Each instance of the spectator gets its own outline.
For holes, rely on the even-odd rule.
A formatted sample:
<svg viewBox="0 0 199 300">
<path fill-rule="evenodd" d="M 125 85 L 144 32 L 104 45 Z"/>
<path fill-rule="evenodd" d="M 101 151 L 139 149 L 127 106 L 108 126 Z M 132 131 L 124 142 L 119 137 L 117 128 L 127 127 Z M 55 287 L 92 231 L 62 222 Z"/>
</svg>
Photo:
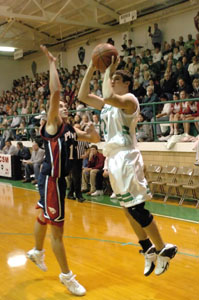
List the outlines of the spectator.
<svg viewBox="0 0 199 300">
<path fill-rule="evenodd" d="M 138 67 L 140 72 L 142 73 L 143 72 L 144 64 L 143 64 L 141 59 L 140 56 L 136 56 L 136 60 L 135 67 Z"/>
<path fill-rule="evenodd" d="M 87 114 L 86 113 L 82 115 L 82 119 L 80 123 L 81 130 L 84 130 L 88 124 L 89 122 L 89 118 Z"/>
<path fill-rule="evenodd" d="M 166 122 L 164 121 L 169 121 L 171 110 L 171 103 L 165 103 L 162 108 L 161 112 L 156 115 L 156 120 L 157 121 L 162 122 L 160 121 Z M 162 141 L 161 140 L 163 136 L 162 128 L 161 124 L 153 124 L 153 127 L 154 133 L 156 129 L 156 134 L 160 141 Z M 164 94 L 160 95 L 160 101 L 164 101 L 164 102 L 168 100 L 168 98 L 167 94 Z M 153 122 L 155 119 L 153 118 L 152 119 Z"/>
<path fill-rule="evenodd" d="M 127 62 L 125 66 L 125 70 L 127 70 L 132 73 L 133 73 L 134 65 L 131 59 L 131 57 L 128 57 L 127 60 Z"/>
<path fill-rule="evenodd" d="M 135 45 L 134 47 L 132 39 L 128 39 L 127 52 L 128 50 L 128 56 L 132 56 L 131 55 L 132 50 L 135 50 Z"/>
<path fill-rule="evenodd" d="M 158 80 L 153 80 L 155 79 L 150 78 L 149 82 L 149 86 L 153 87 L 154 93 L 158 95 L 162 94 L 161 93 L 161 90 L 160 85 Z"/>
<path fill-rule="evenodd" d="M 179 45 L 184 47 L 185 43 L 183 39 L 183 36 L 180 36 L 179 39 Z"/>
<path fill-rule="evenodd" d="M 17 147 L 18 151 L 17 156 L 22 160 L 27 160 L 31 158 L 31 156 L 29 148 L 24 146 L 22 142 L 17 142 Z"/>
<path fill-rule="evenodd" d="M 143 99 L 143 104 L 148 103 L 156 102 L 158 101 L 158 97 L 157 94 L 154 93 L 154 88 L 152 86 L 148 86 L 147 89 L 147 94 Z M 153 116 L 153 106 L 151 105 L 141 106 L 141 114 L 144 118 L 146 121 L 150 121 Z"/>
<path fill-rule="evenodd" d="M 140 55 L 141 62 L 143 65 L 148 64 L 148 60 L 145 54 L 145 50 L 143 50 L 141 51 L 139 57 Z"/>
<path fill-rule="evenodd" d="M 192 63 L 189 64 L 188 69 L 189 74 L 192 80 L 193 79 L 196 77 L 199 77 L 199 64 L 198 60 L 196 56 L 193 56 L 192 59 Z"/>
<path fill-rule="evenodd" d="M 33 150 L 32 151 L 31 158 L 28 160 L 24 160 L 22 161 L 25 166 L 25 178 L 22 182 L 24 183 L 31 182 L 31 174 L 34 174 L 35 178 L 32 182 L 33 184 L 37 184 L 40 171 L 40 168 L 44 158 L 44 155 L 45 151 L 39 147 L 38 143 L 35 141 L 34 140 L 32 147 Z"/>
<path fill-rule="evenodd" d="M 176 43 L 174 38 L 172 38 L 170 43 L 172 51 L 173 51 L 176 46 Z"/>
<path fill-rule="evenodd" d="M 95 128 L 96 131 L 100 136 L 101 132 L 101 128 L 100 130 L 101 127 L 99 119 L 99 115 L 95 114 L 93 114 L 92 118 L 92 122 Z"/>
<path fill-rule="evenodd" d="M 192 96 L 195 98 L 199 98 L 199 78 L 195 78 L 192 83 L 193 89 Z"/>
<path fill-rule="evenodd" d="M 136 60 L 136 55 L 137 57 L 135 49 L 131 51 L 131 56 L 130 54 L 131 61 L 133 64 L 133 66 L 135 66 Z"/>
<path fill-rule="evenodd" d="M 7 140 L 6 142 L 5 140 L 5 145 L 2 150 L 4 154 L 15 155 L 17 155 L 18 150 L 17 149 L 14 145 L 13 146 L 11 140 Z"/>
<path fill-rule="evenodd" d="M 17 130 L 16 128 L 16 139 L 17 141 L 26 140 L 28 139 L 27 133 L 26 124 L 24 119 L 22 119 L 19 127 L 18 128 Z"/>
<path fill-rule="evenodd" d="M 181 114 L 182 110 L 182 104 L 179 102 L 176 103 L 175 101 L 179 100 L 179 93 L 174 93 L 173 97 L 174 103 L 171 104 L 171 112 L 170 116 L 169 121 L 175 121 L 179 119 L 179 115 Z M 179 134 L 178 133 L 178 123 L 170 123 L 170 136 L 174 134 L 175 135 Z"/>
<path fill-rule="evenodd" d="M 136 137 L 138 142 L 144 142 L 144 141 L 148 142 L 153 141 L 153 135 L 152 128 L 150 124 L 138 124 L 137 127 Z M 141 114 L 139 114 L 138 118 L 138 122 L 147 122 L 147 119 Z"/>
<path fill-rule="evenodd" d="M 35 106 L 33 106 L 32 109 L 32 115 L 30 116 L 28 126 L 30 129 L 29 131 L 32 142 L 36 136 L 36 134 L 35 127 L 39 127 L 40 118 L 35 118 L 36 110 Z"/>
<path fill-rule="evenodd" d="M 180 93 L 180 92 L 185 90 L 187 94 L 188 93 L 191 93 L 192 91 L 192 86 L 189 85 L 185 80 L 186 79 L 180 78 L 179 78 L 177 82 L 177 84 L 176 91 Z"/>
<path fill-rule="evenodd" d="M 165 72 L 164 77 L 164 78 L 161 82 L 161 90 L 163 94 L 168 93 L 172 95 L 174 91 L 176 86 L 175 81 L 171 78 L 171 74 L 169 72 Z"/>
<path fill-rule="evenodd" d="M 151 77 L 151 75 L 149 71 L 144 71 L 143 76 L 144 76 L 143 80 L 144 80 L 142 85 L 145 90 L 149 84 L 149 80 Z"/>
<path fill-rule="evenodd" d="M 81 115 L 76 114 L 74 117 L 73 122 L 73 124 L 80 124 L 82 120 L 80 116 Z"/>
<path fill-rule="evenodd" d="M 140 104 L 141 102 L 142 104 L 143 99 L 146 94 L 146 90 L 139 82 L 139 81 L 134 80 L 133 85 L 133 89 L 132 91 L 133 93 L 137 98 Z"/>
<path fill-rule="evenodd" d="M 154 25 L 154 30 L 153 35 L 149 29 L 149 35 L 152 39 L 152 43 L 155 49 L 156 48 L 161 49 L 162 37 L 162 33 L 160 29 L 159 30 L 158 25 L 156 22 Z"/>
<path fill-rule="evenodd" d="M 14 111 L 13 115 L 14 113 L 14 116 L 10 125 L 11 128 L 14 128 L 19 127 L 21 120 L 22 119 L 18 116 L 18 112 L 16 111 Z"/>
<path fill-rule="evenodd" d="M 140 73 L 140 69 L 137 65 L 137 67 L 135 67 L 133 75 L 133 81 L 138 81 L 141 85 L 143 82 L 143 77 L 141 71 Z"/>
<path fill-rule="evenodd" d="M 80 101 L 76 101 L 76 110 L 77 110 L 76 114 L 80 116 L 82 119 L 82 117 L 85 113 L 85 112 L 80 110 L 85 109 L 85 105 L 81 102 Z"/>
<path fill-rule="evenodd" d="M 194 45 L 195 41 L 192 37 L 192 34 L 188 34 L 188 38 L 187 42 L 185 42 L 184 46 L 186 50 L 194 48 Z"/>
<path fill-rule="evenodd" d="M 147 59 L 147 63 L 148 65 L 148 61 L 151 60 L 152 60 L 151 50 L 150 49 L 146 49 L 145 55 L 146 61 Z"/>
<path fill-rule="evenodd" d="M 167 62 L 168 58 L 169 53 L 172 53 L 172 49 L 169 43 L 165 43 L 164 49 L 162 53 L 162 55 L 165 62 L 166 60 Z"/>
<path fill-rule="evenodd" d="M 102 92 L 98 83 L 99 82 L 94 82 L 92 93 L 100 97 L 102 97 Z"/>
<path fill-rule="evenodd" d="M 107 191 L 107 189 L 111 190 L 111 193 L 113 192 L 112 191 L 109 180 L 109 176 L 107 163 L 107 159 L 106 157 L 104 164 L 104 168 L 100 170 L 99 171 L 96 175 L 96 191 L 90 195 L 93 196 L 100 196 L 104 194 L 105 192 L 108 193 L 103 188 L 104 183 L 106 182 L 108 186 L 106 189 Z M 111 195 L 110 199 L 112 197 L 113 199 L 112 195 Z M 116 198 L 116 197 L 117 196 L 113 197 Z"/>
<path fill-rule="evenodd" d="M 180 51 L 179 53 L 179 48 L 178 47 L 174 47 L 173 52 L 173 57 L 177 62 L 181 56 Z"/>
<path fill-rule="evenodd" d="M 5 145 L 5 142 L 8 140 L 13 140 L 13 135 L 11 130 L 9 128 L 8 130 L 8 125 L 9 124 L 5 123 L 1 125 L 3 127 L 3 131 L 1 139 L 1 151 Z"/>
<path fill-rule="evenodd" d="M 182 110 L 180 115 L 179 116 L 179 120 L 185 120 L 187 116 L 188 117 L 189 117 L 191 113 L 190 105 L 188 101 L 186 101 L 189 97 L 189 96 L 186 91 L 187 90 L 182 90 L 180 93 L 180 100 L 185 100 L 185 101 L 182 102 Z M 189 135 L 190 124 L 187 125 L 187 123 L 183 123 L 184 134 Z"/>
<path fill-rule="evenodd" d="M 153 55 L 153 63 L 157 63 L 161 61 L 162 55 L 162 51 L 161 53 L 160 48 L 157 47 L 157 49 L 156 47 Z"/>
<path fill-rule="evenodd" d="M 199 120 L 199 102 L 197 101 L 191 101 L 189 102 L 188 102 L 190 110 L 190 114 L 186 114 L 185 116 L 185 120 L 195 120 Z M 184 126 L 184 132 L 188 137 L 190 132 L 190 127 L 191 123 L 187 123 L 189 122 L 183 124 Z M 199 132 L 199 126 L 198 121 L 194 122 L 195 127 L 197 131 L 197 135 Z"/>
<path fill-rule="evenodd" d="M 180 77 L 181 78 L 185 79 L 186 82 L 190 82 L 190 77 L 188 72 L 183 66 L 181 61 L 178 61 L 176 64 L 176 70 L 174 74 L 173 79 L 177 81 Z"/>
<path fill-rule="evenodd" d="M 87 168 L 90 154 L 90 148 L 88 147 L 87 149 L 85 146 L 85 150 L 82 156 L 81 156 L 83 160 L 82 165 L 82 169 Z"/>
<path fill-rule="evenodd" d="M 120 55 L 120 59 L 119 63 L 117 67 L 118 70 L 124 69 L 126 64 L 126 62 L 124 60 L 124 56 L 122 55 Z"/>
<path fill-rule="evenodd" d="M 90 154 L 87 168 L 85 168 L 83 169 L 82 178 L 82 192 L 88 192 L 88 195 L 90 195 L 95 192 L 96 188 L 96 173 L 104 167 L 104 160 L 105 160 L 104 156 L 100 153 L 98 152 L 98 148 L 96 145 L 92 145 L 90 149 Z M 88 185 L 90 182 L 90 190 L 89 192 Z"/>
<path fill-rule="evenodd" d="M 172 78 L 172 79 L 176 80 L 176 77 L 175 79 L 174 74 L 176 71 L 176 65 L 175 67 L 173 59 L 169 57 L 166 64 L 164 73 L 169 72 Z"/>
<path fill-rule="evenodd" d="M 184 55 L 182 58 L 182 65 L 184 68 L 184 69 L 188 71 L 188 67 L 189 65 L 187 56 Z"/>
</svg>

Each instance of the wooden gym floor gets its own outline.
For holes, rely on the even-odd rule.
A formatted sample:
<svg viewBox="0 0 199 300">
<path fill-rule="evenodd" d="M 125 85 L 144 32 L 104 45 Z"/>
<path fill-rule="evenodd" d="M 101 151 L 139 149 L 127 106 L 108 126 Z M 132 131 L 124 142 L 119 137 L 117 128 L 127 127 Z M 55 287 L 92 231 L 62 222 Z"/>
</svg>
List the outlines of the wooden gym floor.
<svg viewBox="0 0 199 300">
<path fill-rule="evenodd" d="M 66 215 L 64 241 L 67 252 L 69 264 L 74 273 L 77 274 L 77 279 L 87 288 L 87 294 L 82 299 L 90 300 L 199 300 L 198 278 L 199 268 L 199 230 L 198 225 L 199 217 L 198 210 L 191 204 L 180 209 L 173 217 L 172 213 L 177 209 L 177 205 L 164 204 L 161 209 L 162 202 L 149 202 L 157 214 L 171 215 L 168 217 L 157 216 L 155 217 L 165 241 L 177 244 L 179 252 L 171 262 L 169 270 L 159 277 L 152 274 L 148 277 L 143 276 L 144 258 L 139 252 L 139 248 L 136 237 L 123 213 L 122 209 L 113 206 L 99 205 L 99 199 L 93 199 L 97 202 L 92 201 L 81 203 L 66 199 Z M 25 253 L 34 246 L 33 230 L 35 219 L 35 205 L 38 198 L 38 191 L 29 189 L 31 185 L 23 185 L 23 187 L 16 187 L 10 184 L 5 180 L 1 180 L 0 187 L 0 235 L 1 239 L 0 248 L 1 257 L 0 262 L 0 300 L 54 300 L 75 299 L 76 297 L 69 294 L 65 287 L 59 283 L 58 276 L 60 272 L 59 267 L 51 250 L 49 232 L 45 244 L 48 272 L 42 272 L 31 262 L 26 260 Z M 177 214 L 182 214 L 179 220 Z M 170 213 L 167 212 L 170 206 Z"/>
</svg>

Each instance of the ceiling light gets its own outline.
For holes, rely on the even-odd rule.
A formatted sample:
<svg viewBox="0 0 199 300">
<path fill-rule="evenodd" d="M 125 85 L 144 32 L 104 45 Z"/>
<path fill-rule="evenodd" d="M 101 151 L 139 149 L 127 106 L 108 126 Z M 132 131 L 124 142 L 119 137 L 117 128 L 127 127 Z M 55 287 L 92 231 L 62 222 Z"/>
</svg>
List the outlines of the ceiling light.
<svg viewBox="0 0 199 300">
<path fill-rule="evenodd" d="M 3 52 L 14 52 L 16 48 L 10 47 L 0 46 L 0 51 Z"/>
</svg>

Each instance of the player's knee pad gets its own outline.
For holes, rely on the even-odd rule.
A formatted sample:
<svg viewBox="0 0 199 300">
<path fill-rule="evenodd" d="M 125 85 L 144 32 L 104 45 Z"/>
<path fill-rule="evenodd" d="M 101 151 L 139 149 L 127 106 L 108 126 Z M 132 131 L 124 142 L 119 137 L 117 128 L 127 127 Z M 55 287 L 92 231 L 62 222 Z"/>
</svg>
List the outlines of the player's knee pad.
<svg viewBox="0 0 199 300">
<path fill-rule="evenodd" d="M 153 215 L 146 209 L 144 207 L 145 203 L 142 203 L 135 206 L 127 208 L 130 214 L 141 226 L 142 227 L 147 227 L 151 223 L 153 219 Z"/>
</svg>

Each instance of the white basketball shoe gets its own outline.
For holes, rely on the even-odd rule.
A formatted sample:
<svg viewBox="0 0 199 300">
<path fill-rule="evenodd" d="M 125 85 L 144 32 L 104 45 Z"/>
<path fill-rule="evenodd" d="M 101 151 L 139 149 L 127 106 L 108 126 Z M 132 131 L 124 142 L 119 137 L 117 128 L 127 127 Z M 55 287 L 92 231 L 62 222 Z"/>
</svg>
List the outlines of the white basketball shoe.
<svg viewBox="0 0 199 300">
<path fill-rule="evenodd" d="M 44 251 L 44 250 L 39 251 L 34 248 L 30 250 L 27 253 L 27 257 L 33 262 L 43 271 L 47 271 L 47 268 L 44 261 L 45 256 Z"/>
<path fill-rule="evenodd" d="M 74 295 L 78 296 L 82 296 L 86 294 L 86 289 L 75 279 L 76 275 L 73 275 L 72 271 L 71 270 L 69 274 L 65 274 L 61 273 L 59 276 L 61 283 L 65 285 L 70 292 Z"/>
<path fill-rule="evenodd" d="M 176 255 L 178 249 L 176 245 L 170 244 L 166 244 L 164 247 L 157 256 L 157 261 L 156 265 L 155 272 L 156 275 L 160 275 L 162 274 L 168 269 L 170 260 L 171 259 Z"/>
<path fill-rule="evenodd" d="M 149 276 L 153 271 L 155 267 L 155 264 L 157 257 L 155 246 L 154 245 L 150 247 L 145 253 L 141 250 L 140 249 L 140 253 L 144 255 L 145 259 L 144 275 L 147 276 Z"/>
</svg>

